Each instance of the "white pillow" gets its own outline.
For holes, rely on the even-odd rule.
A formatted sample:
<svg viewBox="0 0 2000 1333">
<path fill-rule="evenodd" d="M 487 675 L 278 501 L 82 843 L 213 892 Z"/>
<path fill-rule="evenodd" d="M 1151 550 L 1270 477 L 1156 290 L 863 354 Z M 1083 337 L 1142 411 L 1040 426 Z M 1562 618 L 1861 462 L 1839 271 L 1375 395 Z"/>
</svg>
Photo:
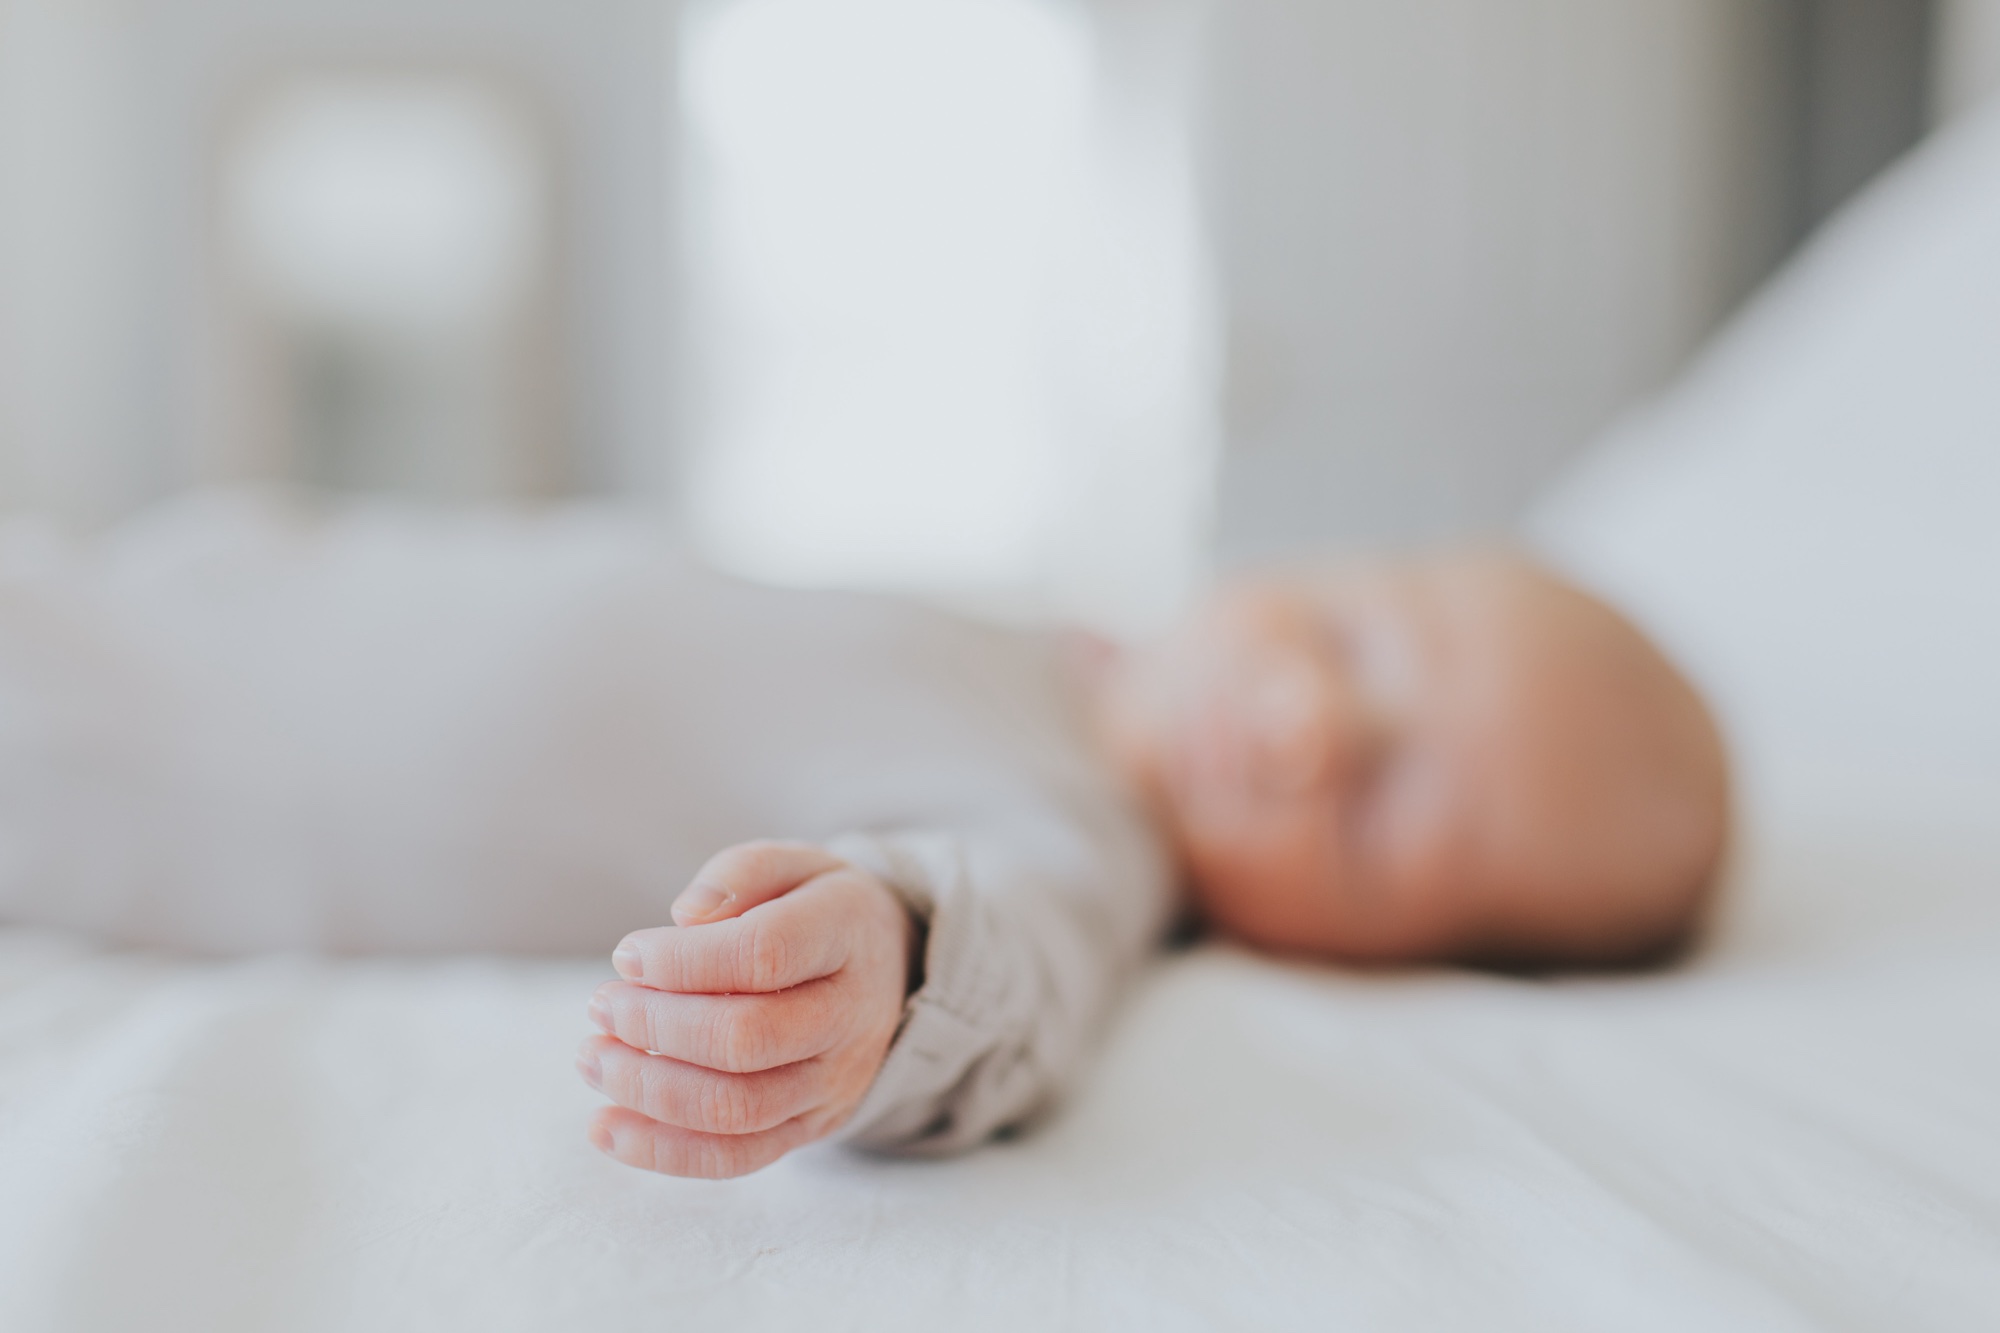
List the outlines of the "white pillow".
<svg viewBox="0 0 2000 1333">
<path fill-rule="evenodd" d="M 1629 610 L 1675 652 L 1716 701 L 1742 758 L 1757 766 L 1777 754 L 2000 780 L 2000 104 L 1930 141 L 1832 223 L 1715 343 L 1681 384 L 1587 455 L 1530 516 L 1529 538 L 1557 563 Z"/>
</svg>

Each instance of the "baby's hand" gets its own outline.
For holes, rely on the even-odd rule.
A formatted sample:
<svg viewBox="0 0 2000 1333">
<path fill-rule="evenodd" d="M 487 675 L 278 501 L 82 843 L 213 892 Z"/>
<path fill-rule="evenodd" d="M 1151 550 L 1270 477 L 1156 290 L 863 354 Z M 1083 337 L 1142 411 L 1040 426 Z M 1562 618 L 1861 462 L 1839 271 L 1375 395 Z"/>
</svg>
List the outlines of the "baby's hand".
<svg viewBox="0 0 2000 1333">
<path fill-rule="evenodd" d="M 590 1132 L 593 1144 L 624 1163 L 674 1175 L 719 1178 L 749 1173 L 836 1129 L 854 1112 L 887 1054 L 907 995 L 915 933 L 907 908 L 877 878 L 813 847 L 764 842 L 733 847 L 710 860 L 672 907 L 677 926 L 636 931 L 619 944 L 612 961 L 623 980 L 604 984 L 592 997 L 589 1016 L 608 1034 L 587 1040 L 577 1061 L 584 1078 L 618 1104 L 596 1113 Z"/>
</svg>

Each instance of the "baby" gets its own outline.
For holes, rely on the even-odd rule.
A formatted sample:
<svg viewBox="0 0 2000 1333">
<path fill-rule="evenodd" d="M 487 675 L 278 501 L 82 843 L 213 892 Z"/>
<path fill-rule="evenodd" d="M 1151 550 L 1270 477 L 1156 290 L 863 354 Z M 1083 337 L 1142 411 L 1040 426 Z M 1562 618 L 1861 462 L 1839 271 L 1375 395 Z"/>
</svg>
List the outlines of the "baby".
<svg viewBox="0 0 2000 1333">
<path fill-rule="evenodd" d="M 1683 943 L 1696 923 L 1725 839 L 1727 782 L 1723 747 L 1700 698 L 1638 631 L 1602 604 L 1515 556 L 1470 554 L 1229 584 L 1164 643 L 1129 654 L 1098 645 L 1079 655 L 1084 719 L 1103 755 L 1141 797 L 1180 867 L 1196 913 L 1213 927 L 1267 950 L 1341 961 L 1620 965 L 1659 957 Z M 813 846 L 756 842 L 717 855 L 672 906 L 675 925 L 629 934 L 612 957 L 622 980 L 599 988 L 589 1012 L 605 1034 L 585 1044 L 581 1073 L 615 1102 L 595 1119 L 592 1141 L 621 1161 L 677 1174 L 738 1175 L 837 1129 L 869 1101 L 926 981 L 925 917 L 935 904 L 898 893 L 894 874 Z M 976 1020 L 945 1040 L 947 1061 L 979 1042 Z M 951 1113 L 985 1128 L 995 1118 L 963 1104 Z M 932 943 L 930 967 L 968 967 Z M 1020 963 L 1053 971 L 1076 961 L 1059 955 Z"/>
<path fill-rule="evenodd" d="M 181 948 L 589 952 L 619 940 L 579 1068 L 613 1102 L 593 1120 L 592 1141 L 622 1162 L 684 1175 L 735 1176 L 821 1137 L 904 1151 L 959 1150 L 1030 1119 L 1072 1075 L 1123 982 L 1185 911 L 1262 949 L 1340 961 L 1606 965 L 1659 957 L 1695 928 L 1726 831 L 1723 752 L 1703 704 L 1644 638 L 1612 611 L 1517 557 L 1484 552 L 1229 583 L 1174 634 L 1143 650 L 983 626 L 894 599 L 756 589 L 694 568 L 638 524 L 577 511 L 532 518 L 364 506 L 318 515 L 250 495 L 187 501 L 87 545 L 11 529 L 0 548 L 0 916 Z"/>
</svg>

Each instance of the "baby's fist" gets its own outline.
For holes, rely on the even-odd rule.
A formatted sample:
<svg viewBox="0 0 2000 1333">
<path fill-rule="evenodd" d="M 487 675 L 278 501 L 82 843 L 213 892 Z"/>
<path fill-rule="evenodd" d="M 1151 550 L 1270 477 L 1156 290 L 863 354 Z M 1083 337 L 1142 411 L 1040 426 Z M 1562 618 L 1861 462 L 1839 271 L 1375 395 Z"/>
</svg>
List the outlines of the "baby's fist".
<svg viewBox="0 0 2000 1333">
<path fill-rule="evenodd" d="M 621 942 L 612 959 L 623 980 L 604 984 L 592 997 L 590 1016 L 607 1034 L 587 1041 L 577 1061 L 585 1078 L 617 1103 L 595 1115 L 591 1141 L 622 1162 L 670 1174 L 718 1178 L 746 1174 L 838 1128 L 856 1109 L 888 1052 L 908 989 L 916 933 L 904 904 L 875 877 L 811 846 L 760 841 L 732 848 L 712 858 L 672 907 L 677 926 L 637 931 Z"/>
</svg>

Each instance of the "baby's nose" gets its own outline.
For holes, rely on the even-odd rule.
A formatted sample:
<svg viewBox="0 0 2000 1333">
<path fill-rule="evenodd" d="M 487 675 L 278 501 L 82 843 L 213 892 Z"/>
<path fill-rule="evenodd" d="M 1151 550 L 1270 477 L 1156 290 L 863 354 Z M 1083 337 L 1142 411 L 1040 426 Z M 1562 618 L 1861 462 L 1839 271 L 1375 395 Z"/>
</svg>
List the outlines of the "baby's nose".
<svg viewBox="0 0 2000 1333">
<path fill-rule="evenodd" d="M 1287 792 L 1300 791 L 1322 780 L 1336 762 L 1342 746 L 1342 714 L 1334 682 L 1315 664 L 1298 657 L 1284 656 L 1261 661 L 1251 675 L 1245 697 L 1245 719 L 1264 787 Z"/>
</svg>

